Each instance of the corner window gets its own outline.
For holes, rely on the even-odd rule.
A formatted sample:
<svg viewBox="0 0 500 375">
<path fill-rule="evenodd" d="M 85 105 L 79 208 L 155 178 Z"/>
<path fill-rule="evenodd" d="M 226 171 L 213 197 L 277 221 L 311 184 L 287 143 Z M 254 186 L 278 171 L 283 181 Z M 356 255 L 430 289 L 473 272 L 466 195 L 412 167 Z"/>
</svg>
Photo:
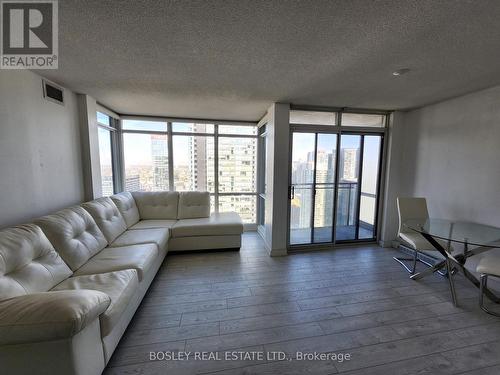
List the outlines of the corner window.
<svg viewBox="0 0 500 375">
<path fill-rule="evenodd" d="M 187 191 L 210 191 L 212 212 L 235 211 L 240 214 L 245 222 L 255 224 L 257 219 L 257 127 L 252 124 L 219 124 L 207 121 L 192 122 L 181 119 L 174 121 L 151 121 L 147 119 L 123 119 L 122 124 L 124 167 L 124 189 L 130 191 L 153 191 L 164 190 Z"/>
</svg>

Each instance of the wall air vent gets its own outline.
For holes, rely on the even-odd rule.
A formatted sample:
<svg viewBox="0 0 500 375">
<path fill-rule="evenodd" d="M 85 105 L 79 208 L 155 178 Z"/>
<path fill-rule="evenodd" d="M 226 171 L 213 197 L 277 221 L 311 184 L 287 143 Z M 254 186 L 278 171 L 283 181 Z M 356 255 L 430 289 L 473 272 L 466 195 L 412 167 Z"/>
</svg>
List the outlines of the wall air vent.
<svg viewBox="0 0 500 375">
<path fill-rule="evenodd" d="M 45 99 L 59 104 L 64 106 L 64 90 L 60 87 L 52 83 L 45 80 L 42 80 L 43 88 L 43 95 Z"/>
</svg>

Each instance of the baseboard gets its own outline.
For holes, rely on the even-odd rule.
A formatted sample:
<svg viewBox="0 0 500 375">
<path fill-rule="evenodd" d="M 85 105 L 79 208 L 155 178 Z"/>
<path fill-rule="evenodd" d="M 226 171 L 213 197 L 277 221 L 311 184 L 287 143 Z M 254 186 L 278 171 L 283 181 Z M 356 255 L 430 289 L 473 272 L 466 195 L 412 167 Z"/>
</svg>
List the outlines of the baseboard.
<svg viewBox="0 0 500 375">
<path fill-rule="evenodd" d="M 389 241 L 379 240 L 378 242 L 379 246 L 385 248 L 394 247 L 393 242 L 395 241 Z"/>
<path fill-rule="evenodd" d="M 285 248 L 283 254 L 281 250 L 272 250 L 271 247 L 268 242 L 265 235 L 265 230 L 262 226 L 258 226 L 257 229 L 257 233 L 259 234 L 263 241 L 266 249 L 270 257 L 277 256 L 282 256 L 287 255 L 287 252 Z"/>
<path fill-rule="evenodd" d="M 287 249 L 271 249 L 270 251 L 268 250 L 269 255 L 272 257 L 287 256 L 288 254 Z"/>
<path fill-rule="evenodd" d="M 386 240 L 381 240 L 378 242 L 379 246 L 386 248 L 393 248 L 398 249 L 402 244 L 397 240 L 390 240 L 384 241 Z"/>
</svg>

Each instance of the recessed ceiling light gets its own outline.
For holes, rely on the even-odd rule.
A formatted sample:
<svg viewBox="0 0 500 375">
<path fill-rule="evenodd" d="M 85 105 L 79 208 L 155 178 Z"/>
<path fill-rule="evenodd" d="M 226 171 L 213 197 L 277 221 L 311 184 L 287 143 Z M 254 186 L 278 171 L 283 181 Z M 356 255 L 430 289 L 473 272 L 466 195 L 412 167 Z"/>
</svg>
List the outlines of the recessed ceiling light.
<svg viewBox="0 0 500 375">
<path fill-rule="evenodd" d="M 397 70 L 392 73 L 395 76 L 400 76 L 406 74 L 410 72 L 410 69 L 408 68 L 402 68 Z"/>
</svg>

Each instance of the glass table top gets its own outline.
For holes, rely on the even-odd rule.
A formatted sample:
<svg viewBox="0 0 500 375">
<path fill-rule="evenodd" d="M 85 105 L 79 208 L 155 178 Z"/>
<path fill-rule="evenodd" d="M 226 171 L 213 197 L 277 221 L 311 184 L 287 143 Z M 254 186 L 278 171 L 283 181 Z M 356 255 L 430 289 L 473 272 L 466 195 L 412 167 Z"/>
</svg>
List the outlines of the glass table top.
<svg viewBox="0 0 500 375">
<path fill-rule="evenodd" d="M 481 224 L 431 218 L 426 220 L 408 220 L 403 223 L 404 227 L 420 233 L 425 233 L 437 238 L 447 241 L 449 240 L 453 242 L 462 243 L 466 243 L 470 245 L 500 248 L 500 228 L 490 226 Z"/>
</svg>

